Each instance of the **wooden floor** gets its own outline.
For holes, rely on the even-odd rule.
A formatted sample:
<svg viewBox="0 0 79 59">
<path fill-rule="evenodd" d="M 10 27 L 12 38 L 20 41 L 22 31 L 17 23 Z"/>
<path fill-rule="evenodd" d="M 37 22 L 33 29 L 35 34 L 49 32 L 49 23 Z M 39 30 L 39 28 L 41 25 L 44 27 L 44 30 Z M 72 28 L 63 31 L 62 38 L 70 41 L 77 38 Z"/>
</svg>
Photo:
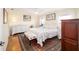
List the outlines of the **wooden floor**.
<svg viewBox="0 0 79 59">
<path fill-rule="evenodd" d="M 30 45 L 24 44 L 23 47 L 25 45 L 26 49 L 25 47 L 25 51 L 60 51 L 60 45 L 61 47 L 60 40 L 56 38 L 52 38 L 54 39 L 46 40 L 47 41 L 43 44 L 45 45 L 41 48 L 37 43 L 36 40 L 31 41 L 31 45 Z M 22 49 L 22 45 L 20 43 L 18 35 L 13 35 L 15 36 L 11 36 L 8 43 L 6 51 L 24 51 Z"/>
<path fill-rule="evenodd" d="M 19 43 L 19 40 L 17 36 L 11 36 L 9 40 L 8 45 L 6 50 L 9 51 L 21 51 L 21 47 Z"/>
</svg>

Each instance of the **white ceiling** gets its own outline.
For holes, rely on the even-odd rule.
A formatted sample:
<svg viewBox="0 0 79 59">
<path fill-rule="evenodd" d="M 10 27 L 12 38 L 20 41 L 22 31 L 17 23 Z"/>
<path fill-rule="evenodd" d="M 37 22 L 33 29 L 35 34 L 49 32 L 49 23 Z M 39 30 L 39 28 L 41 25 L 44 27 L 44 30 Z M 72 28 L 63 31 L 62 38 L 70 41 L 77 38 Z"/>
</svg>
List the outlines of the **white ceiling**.
<svg viewBox="0 0 79 59">
<path fill-rule="evenodd" d="M 41 14 L 43 14 L 47 12 L 53 12 L 64 9 L 65 8 L 8 8 L 7 11 L 10 12 L 17 12 L 15 11 L 19 12 L 17 11 L 24 12 L 28 12 L 33 13 L 38 12 L 39 16 Z"/>
</svg>

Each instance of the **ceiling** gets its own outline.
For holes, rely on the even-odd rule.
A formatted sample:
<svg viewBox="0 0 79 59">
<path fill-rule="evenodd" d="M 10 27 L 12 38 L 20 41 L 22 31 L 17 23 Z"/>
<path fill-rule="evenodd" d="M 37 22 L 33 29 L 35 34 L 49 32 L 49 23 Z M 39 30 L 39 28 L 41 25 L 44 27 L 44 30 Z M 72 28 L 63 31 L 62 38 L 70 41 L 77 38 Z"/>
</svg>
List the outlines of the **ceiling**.
<svg viewBox="0 0 79 59">
<path fill-rule="evenodd" d="M 47 12 L 53 12 L 64 9 L 65 8 L 7 8 L 7 11 L 10 12 L 17 12 L 15 11 L 19 12 L 17 11 L 22 12 L 27 12 L 35 14 L 36 13 L 40 15 L 41 14 L 43 14 Z"/>
</svg>

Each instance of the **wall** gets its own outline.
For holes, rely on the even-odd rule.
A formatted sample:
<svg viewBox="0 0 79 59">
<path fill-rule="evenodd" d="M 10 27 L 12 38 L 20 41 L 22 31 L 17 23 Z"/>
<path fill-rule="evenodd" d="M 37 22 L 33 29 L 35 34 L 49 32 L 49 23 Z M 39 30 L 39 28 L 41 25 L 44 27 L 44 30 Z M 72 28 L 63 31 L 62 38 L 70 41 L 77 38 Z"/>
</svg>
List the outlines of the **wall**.
<svg viewBox="0 0 79 59">
<path fill-rule="evenodd" d="M 5 51 L 8 43 L 9 31 L 8 22 L 7 24 L 3 24 L 3 10 L 4 9 L 0 8 L 0 41 L 1 41 L 5 42 L 3 46 L 0 46 L 0 51 Z"/>
<path fill-rule="evenodd" d="M 79 8 L 75 8 L 76 14 L 76 18 L 79 18 Z"/>
<path fill-rule="evenodd" d="M 4 50 L 5 51 L 7 47 L 9 36 L 10 35 L 9 32 L 9 25 L 7 24 L 3 24 L 3 41 L 5 42 L 4 47 L 3 51 Z"/>
<path fill-rule="evenodd" d="M 2 36 L 3 24 L 3 12 L 1 8 L 0 9 L 0 42 L 2 40 Z"/>
<path fill-rule="evenodd" d="M 45 21 L 44 26 L 47 27 L 54 28 L 52 27 L 57 27 L 57 20 L 56 19 L 54 20 L 49 20 L 51 21 L 46 20 L 46 17 L 47 13 L 44 14 L 39 17 L 45 19 Z M 53 13 L 52 11 L 51 13 Z"/>
<path fill-rule="evenodd" d="M 0 41 L 3 41 L 3 36 L 2 38 L 3 34 L 2 36 L 3 24 L 3 11 L 0 7 Z M 3 48 L 4 47 L 0 46 L 0 50 L 3 50 Z"/>
<path fill-rule="evenodd" d="M 17 25 L 21 24 L 19 25 L 23 24 L 27 26 L 31 26 L 32 25 L 36 27 L 38 22 L 36 21 L 39 19 L 38 15 L 29 13 L 26 11 L 21 11 L 17 10 L 19 11 L 9 12 L 8 11 L 9 15 L 9 26 Z M 31 21 L 23 21 L 23 15 L 31 15 Z"/>
</svg>

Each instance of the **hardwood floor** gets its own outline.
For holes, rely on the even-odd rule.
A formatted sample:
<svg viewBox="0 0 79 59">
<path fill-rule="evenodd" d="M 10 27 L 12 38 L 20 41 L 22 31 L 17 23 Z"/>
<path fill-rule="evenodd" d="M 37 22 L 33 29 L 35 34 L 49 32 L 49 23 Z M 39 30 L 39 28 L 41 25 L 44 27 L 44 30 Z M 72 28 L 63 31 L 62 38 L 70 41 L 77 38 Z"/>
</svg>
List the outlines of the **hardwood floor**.
<svg viewBox="0 0 79 59">
<path fill-rule="evenodd" d="M 7 49 L 6 49 L 7 51 L 60 51 L 61 50 L 61 40 L 57 39 L 57 38 L 49 39 L 44 42 L 44 46 L 43 47 L 40 47 L 40 45 L 39 44 L 38 45 L 36 40 L 32 40 L 30 41 L 31 45 L 27 42 L 28 40 L 25 39 L 25 37 L 23 38 L 19 38 L 18 35 L 15 35 L 10 37 L 9 42 L 8 43 Z M 20 43 L 22 42 L 23 44 Z M 22 34 L 23 35 L 23 34 Z M 23 37 L 23 36 L 22 36 Z M 27 43 L 28 43 L 28 44 Z"/>
<path fill-rule="evenodd" d="M 10 36 L 10 37 L 7 48 L 6 50 L 9 51 L 21 51 L 21 47 L 19 43 L 19 41 L 17 35 L 13 36 Z"/>
</svg>

